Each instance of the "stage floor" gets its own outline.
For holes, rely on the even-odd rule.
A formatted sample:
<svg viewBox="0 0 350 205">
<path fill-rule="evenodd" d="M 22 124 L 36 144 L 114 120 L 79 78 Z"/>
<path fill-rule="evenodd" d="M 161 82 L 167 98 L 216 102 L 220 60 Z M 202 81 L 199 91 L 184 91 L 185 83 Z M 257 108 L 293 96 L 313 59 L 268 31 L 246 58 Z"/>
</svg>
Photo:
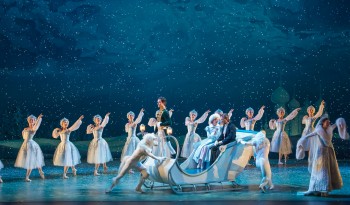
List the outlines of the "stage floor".
<svg viewBox="0 0 350 205">
<path fill-rule="evenodd" d="M 155 189 L 151 190 L 144 187 L 145 193 L 141 194 L 134 191 L 139 178 L 139 173 L 127 174 L 115 188 L 112 193 L 105 194 L 105 190 L 111 183 L 111 179 L 116 175 L 119 164 L 119 159 L 108 164 L 109 168 L 109 173 L 98 176 L 93 176 L 93 166 L 86 163 L 81 164 L 76 167 L 78 170 L 78 176 L 73 177 L 69 169 L 69 179 L 62 179 L 62 174 L 63 168 L 52 166 L 51 161 L 47 161 L 46 165 L 43 169 L 46 176 L 45 180 L 40 179 L 37 170 L 34 170 L 31 177 L 32 182 L 24 182 L 25 170 L 13 167 L 13 161 L 9 161 L 3 160 L 5 167 L 1 172 L 4 183 L 0 185 L 0 203 L 26 202 L 27 203 L 42 203 L 63 202 L 67 203 L 74 202 L 84 203 L 91 202 L 99 202 L 99 204 L 108 204 L 118 202 L 122 202 L 150 204 L 155 202 L 159 203 L 186 204 L 220 204 L 231 203 L 250 204 L 261 203 L 265 204 L 288 203 L 328 204 L 337 204 L 341 203 L 345 204 L 350 202 L 350 161 L 339 161 L 340 169 L 344 184 L 343 189 L 332 191 L 328 197 L 304 196 L 300 193 L 307 190 L 310 176 L 307 170 L 307 160 L 301 161 L 290 160 L 286 166 L 276 166 L 277 160 L 271 160 L 273 176 L 274 190 L 269 190 L 265 193 L 261 193 L 258 188 L 261 178 L 259 169 L 253 166 L 248 166 L 238 177 L 236 181 L 243 187 L 242 190 L 222 192 L 178 195 L 173 193 L 170 189 Z"/>
</svg>

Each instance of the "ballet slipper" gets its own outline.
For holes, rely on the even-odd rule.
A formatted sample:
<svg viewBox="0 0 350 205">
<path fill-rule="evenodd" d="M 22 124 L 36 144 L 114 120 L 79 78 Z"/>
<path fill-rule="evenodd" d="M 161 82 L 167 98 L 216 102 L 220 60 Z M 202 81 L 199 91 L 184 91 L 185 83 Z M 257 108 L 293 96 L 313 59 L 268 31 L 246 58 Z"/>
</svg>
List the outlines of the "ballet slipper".
<svg viewBox="0 0 350 205">
<path fill-rule="evenodd" d="M 69 178 L 65 173 L 63 176 L 63 179 L 68 179 Z"/>
<path fill-rule="evenodd" d="M 72 169 L 73 175 L 76 176 L 77 174 L 77 169 L 73 168 L 75 169 Z"/>
<path fill-rule="evenodd" d="M 282 165 L 284 164 L 280 161 L 279 160 L 278 165 Z"/>
<path fill-rule="evenodd" d="M 104 192 L 106 193 L 110 193 L 112 190 L 116 185 L 117 183 L 116 178 L 115 176 L 112 180 L 112 184 L 110 188 L 109 189 Z"/>
<path fill-rule="evenodd" d="M 274 185 L 272 185 L 268 188 L 271 190 L 274 189 Z"/>
<path fill-rule="evenodd" d="M 43 179 L 45 179 L 45 176 L 43 171 L 39 171 L 40 177 Z"/>
<path fill-rule="evenodd" d="M 106 174 L 108 170 L 108 167 L 106 166 L 102 169 L 104 169 L 104 173 Z"/>
<path fill-rule="evenodd" d="M 134 190 L 137 192 L 142 193 L 146 193 L 139 187 L 138 187 Z"/>
<path fill-rule="evenodd" d="M 259 188 L 260 189 L 262 193 L 265 193 L 265 187 L 262 185 L 260 185 Z"/>
<path fill-rule="evenodd" d="M 27 182 L 31 182 L 31 179 L 27 178 L 24 180 Z"/>
<path fill-rule="evenodd" d="M 94 176 L 99 176 L 100 175 L 96 169 L 94 172 Z"/>
<path fill-rule="evenodd" d="M 3 181 L 1 177 L 0 178 L 0 183 L 3 183 Z"/>
</svg>

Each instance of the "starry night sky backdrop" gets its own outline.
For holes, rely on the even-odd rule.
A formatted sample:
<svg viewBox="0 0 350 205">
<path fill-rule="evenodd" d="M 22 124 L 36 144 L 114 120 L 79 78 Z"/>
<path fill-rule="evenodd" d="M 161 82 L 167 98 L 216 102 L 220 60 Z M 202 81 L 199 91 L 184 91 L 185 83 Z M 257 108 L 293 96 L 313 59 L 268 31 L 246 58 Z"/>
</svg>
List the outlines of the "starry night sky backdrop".
<svg viewBox="0 0 350 205">
<path fill-rule="evenodd" d="M 73 123 L 82 113 L 86 117 L 79 133 L 80 139 L 91 139 L 84 134 L 86 125 L 92 123 L 92 116 L 98 113 L 103 116 L 107 112 L 111 111 L 111 122 L 105 130 L 104 137 L 121 135 L 126 121 L 126 113 L 131 110 L 137 114 L 142 107 L 147 110 L 142 122 L 146 124 L 149 118 L 155 116 L 157 96 L 165 96 L 168 100 L 168 108 L 174 108 L 175 135 L 185 135 L 184 120 L 190 110 L 195 109 L 201 114 L 208 109 L 215 111 L 218 107 L 227 112 L 230 108 L 234 108 L 233 120 L 237 126 L 246 108 L 250 106 L 257 111 L 261 105 L 266 105 L 266 119 L 276 118 L 275 109 L 270 95 L 280 84 L 302 104 L 307 99 L 314 103 L 321 97 L 327 102 L 326 108 L 332 119 L 342 115 L 350 122 L 350 4 L 348 0 L 141 0 L 26 0 L 20 1 L 2 0 L 0 10 L 0 67 L 1 87 L 0 97 L 1 129 L 1 139 L 20 139 L 20 132 L 26 124 L 25 117 L 30 114 L 44 113 L 44 122 L 36 136 L 49 138 L 53 128 L 58 127 L 60 118 L 67 117 Z M 203 134 L 206 123 L 198 127 L 198 133 Z"/>
</svg>

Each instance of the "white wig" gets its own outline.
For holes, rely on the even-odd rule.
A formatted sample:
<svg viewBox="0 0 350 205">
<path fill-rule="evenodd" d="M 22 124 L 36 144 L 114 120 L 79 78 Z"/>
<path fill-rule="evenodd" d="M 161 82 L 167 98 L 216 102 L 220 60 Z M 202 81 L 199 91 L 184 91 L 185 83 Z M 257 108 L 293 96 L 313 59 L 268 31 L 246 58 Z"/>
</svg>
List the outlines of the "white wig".
<svg viewBox="0 0 350 205">
<path fill-rule="evenodd" d="M 282 107 L 281 107 L 277 109 L 276 113 L 278 114 L 280 112 L 284 112 L 285 114 L 285 109 Z"/>
<path fill-rule="evenodd" d="M 307 109 L 307 111 L 311 110 L 313 114 L 315 111 L 315 107 L 313 106 L 309 106 Z"/>
<path fill-rule="evenodd" d="M 250 107 L 248 108 L 247 108 L 245 112 L 247 114 L 250 110 L 253 114 L 254 113 L 254 109 Z"/>
<path fill-rule="evenodd" d="M 127 113 L 127 119 L 130 115 L 134 117 L 135 117 L 135 113 L 131 111 Z"/>
<path fill-rule="evenodd" d="M 69 123 L 69 120 L 66 118 L 64 118 L 60 120 L 60 124 L 62 127 L 62 123 L 65 122 Z"/>
<path fill-rule="evenodd" d="M 36 120 L 37 119 L 34 115 L 30 115 L 27 117 L 27 121 L 30 121 L 28 120 L 32 119 Z"/>
<path fill-rule="evenodd" d="M 192 115 L 190 114 L 195 114 L 197 117 L 198 114 L 196 110 L 191 110 L 189 113 L 190 117 Z"/>
<path fill-rule="evenodd" d="M 99 118 L 101 122 L 102 118 L 100 115 L 96 115 L 93 117 L 93 121 L 95 121 L 96 118 Z"/>
<path fill-rule="evenodd" d="M 213 114 L 209 117 L 209 119 L 208 124 L 211 125 L 214 119 L 216 119 L 220 120 L 220 118 L 221 118 L 219 114 L 215 113 Z"/>
<path fill-rule="evenodd" d="M 223 111 L 220 109 L 218 109 L 214 112 L 220 115 L 223 115 Z"/>
</svg>

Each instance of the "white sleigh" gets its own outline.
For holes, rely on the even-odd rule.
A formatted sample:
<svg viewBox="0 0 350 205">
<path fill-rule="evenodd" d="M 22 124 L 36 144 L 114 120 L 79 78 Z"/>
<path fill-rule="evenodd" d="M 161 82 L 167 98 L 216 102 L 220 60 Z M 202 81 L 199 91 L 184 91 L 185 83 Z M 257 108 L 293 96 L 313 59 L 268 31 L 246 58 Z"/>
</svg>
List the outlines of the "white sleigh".
<svg viewBox="0 0 350 205">
<path fill-rule="evenodd" d="M 180 165 L 178 162 L 179 145 L 175 137 L 171 138 L 176 142 L 177 148 L 177 155 L 175 159 L 166 159 L 162 164 L 157 165 L 155 160 L 149 157 L 144 163 L 149 174 L 149 178 L 144 185 L 149 188 L 159 188 L 170 187 L 176 193 L 200 192 L 223 191 L 241 189 L 235 182 L 236 176 L 244 169 L 248 162 L 253 151 L 251 146 L 246 146 L 236 142 L 233 142 L 227 145 L 225 150 L 221 153 L 215 162 L 207 169 L 200 172 L 195 173 L 193 169 L 188 170 L 187 167 L 194 167 L 192 158 L 193 152 L 189 158 Z M 236 140 L 240 139 L 250 140 L 257 132 L 252 131 L 237 130 L 236 136 Z"/>
</svg>

